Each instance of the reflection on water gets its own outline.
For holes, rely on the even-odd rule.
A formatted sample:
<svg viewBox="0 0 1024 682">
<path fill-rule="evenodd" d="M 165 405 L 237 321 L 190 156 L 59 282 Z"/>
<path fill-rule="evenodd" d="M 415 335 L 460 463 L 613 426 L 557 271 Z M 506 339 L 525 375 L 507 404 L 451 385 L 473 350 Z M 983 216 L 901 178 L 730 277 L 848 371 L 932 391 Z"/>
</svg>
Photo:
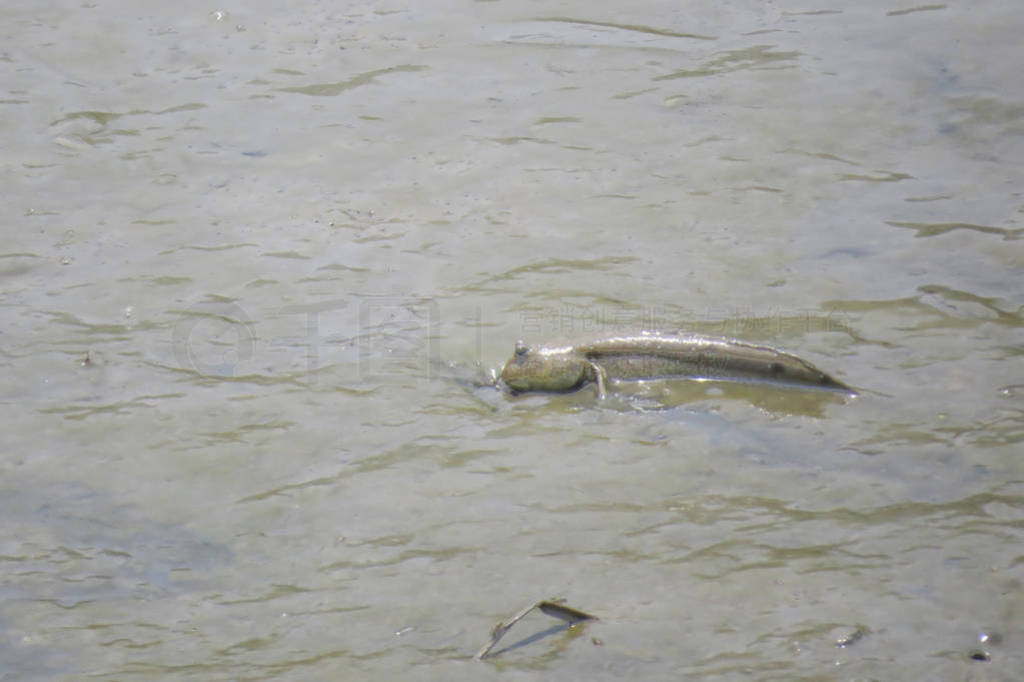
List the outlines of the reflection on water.
<svg viewBox="0 0 1024 682">
<path fill-rule="evenodd" d="M 1024 666 L 1019 632 L 1024 412 L 1021 227 L 1019 12 L 1000 4 L 781 9 L 760 3 L 560 7 L 558 16 L 499 3 L 425 7 L 358 3 L 308 6 L 300 16 L 256 3 L 241 9 L 139 7 L 131 17 L 103 5 L 5 10 L 12 38 L 0 54 L 5 80 L 5 241 L 0 248 L 2 474 L 0 657 L 16 679 L 329 678 L 343 676 L 477 679 L 486 668 L 592 678 L 817 678 L 1010 679 Z M 724 335 L 785 348 L 863 389 L 859 398 L 742 383 L 624 382 L 603 402 L 591 392 L 514 397 L 494 387 L 492 372 L 520 338 L 536 342 L 627 327 Z M 481 663 L 470 660 L 492 626 L 517 606 L 560 594 L 602 616 L 580 634 L 558 632 Z"/>
<path fill-rule="evenodd" d="M 609 388 L 610 394 L 603 399 L 598 397 L 596 385 L 591 384 L 556 401 L 583 407 L 630 411 L 675 409 L 684 406 L 700 411 L 743 410 L 744 406 L 751 406 L 776 417 L 791 416 L 826 417 L 828 406 L 839 406 L 854 399 L 848 393 L 824 390 L 806 390 L 763 383 L 751 383 L 716 381 L 671 380 L 647 380 L 643 381 L 613 381 Z M 509 395 L 508 399 L 514 403 L 525 399 L 522 395 Z M 531 400 L 531 410 L 543 401 Z"/>
</svg>

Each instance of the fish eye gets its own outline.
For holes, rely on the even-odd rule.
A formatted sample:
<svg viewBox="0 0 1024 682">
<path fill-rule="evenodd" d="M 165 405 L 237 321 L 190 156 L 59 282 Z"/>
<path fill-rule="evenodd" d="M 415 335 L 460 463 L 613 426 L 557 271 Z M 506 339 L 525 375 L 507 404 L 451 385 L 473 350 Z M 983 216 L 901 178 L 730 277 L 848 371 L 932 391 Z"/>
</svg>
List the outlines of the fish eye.
<svg viewBox="0 0 1024 682">
<path fill-rule="evenodd" d="M 515 356 L 522 356 L 526 355 L 529 351 L 529 347 L 521 340 L 517 340 L 515 344 Z"/>
</svg>

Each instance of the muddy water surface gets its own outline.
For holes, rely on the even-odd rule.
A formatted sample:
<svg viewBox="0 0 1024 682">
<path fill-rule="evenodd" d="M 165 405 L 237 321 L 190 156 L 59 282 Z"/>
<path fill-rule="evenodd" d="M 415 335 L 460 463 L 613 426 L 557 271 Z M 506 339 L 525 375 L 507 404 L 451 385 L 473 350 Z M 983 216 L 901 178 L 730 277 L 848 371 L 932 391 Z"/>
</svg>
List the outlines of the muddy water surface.
<svg viewBox="0 0 1024 682">
<path fill-rule="evenodd" d="M 4 4 L 0 55 L 4 201 L 0 207 L 0 361 L 2 365 L 0 667 L 10 679 L 446 679 L 581 677 L 604 679 L 1017 679 L 1023 669 L 1024 439 L 1023 87 L 1019 75 L 1020 12 L 1006 3 L 891 4 L 591 3 L 568 2 L 308 3 L 300 10 L 258 2 L 223 9 L 204 4 Z M 623 328 L 686 329 L 779 345 L 864 391 L 854 400 L 761 386 L 661 383 L 627 386 L 603 402 L 590 393 L 510 397 L 478 381 L 512 354 L 513 343 Z M 485 662 L 471 660 L 495 624 L 529 603 L 558 596 L 601 620 L 515 645 L 558 622 L 532 613 Z"/>
</svg>

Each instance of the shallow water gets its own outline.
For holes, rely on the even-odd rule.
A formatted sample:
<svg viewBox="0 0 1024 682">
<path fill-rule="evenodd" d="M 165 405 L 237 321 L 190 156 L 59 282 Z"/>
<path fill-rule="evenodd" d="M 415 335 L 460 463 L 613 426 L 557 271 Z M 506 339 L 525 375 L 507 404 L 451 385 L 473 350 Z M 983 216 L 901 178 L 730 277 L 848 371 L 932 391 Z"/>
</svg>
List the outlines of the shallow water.
<svg viewBox="0 0 1024 682">
<path fill-rule="evenodd" d="M 308 4 L 301 15 L 259 2 L 221 10 L 202 4 L 50 7 L 6 2 L 2 15 L 4 242 L 0 250 L 2 400 L 0 677 L 14 679 L 324 679 L 407 676 L 451 680 L 490 675 L 658 679 L 1018 679 L 1023 666 L 1021 569 L 1024 564 L 1024 356 L 1023 87 L 1018 76 L 1021 15 L 1010 2 L 928 5 L 711 3 L 615 5 L 563 3 Z M 603 402 L 592 394 L 510 396 L 480 383 L 511 354 L 513 343 L 636 327 L 695 330 L 780 346 L 863 391 L 857 399 L 759 386 L 654 382 L 624 386 Z M 534 613 L 513 629 L 496 657 L 472 661 L 494 624 L 536 600 L 559 596 L 601 620 L 514 646 L 558 622 Z"/>
</svg>

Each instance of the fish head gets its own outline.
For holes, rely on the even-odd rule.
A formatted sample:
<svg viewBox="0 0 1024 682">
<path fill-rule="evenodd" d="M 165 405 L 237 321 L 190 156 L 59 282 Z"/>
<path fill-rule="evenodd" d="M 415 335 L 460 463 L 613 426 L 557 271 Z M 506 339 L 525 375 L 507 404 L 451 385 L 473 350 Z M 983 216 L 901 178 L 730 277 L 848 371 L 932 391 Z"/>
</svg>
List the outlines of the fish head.
<svg viewBox="0 0 1024 682">
<path fill-rule="evenodd" d="M 587 371 L 590 365 L 585 358 L 566 349 L 532 349 L 521 341 L 516 343 L 515 353 L 506 363 L 501 374 L 502 380 L 514 391 L 569 391 L 579 386 L 587 377 Z"/>
</svg>

